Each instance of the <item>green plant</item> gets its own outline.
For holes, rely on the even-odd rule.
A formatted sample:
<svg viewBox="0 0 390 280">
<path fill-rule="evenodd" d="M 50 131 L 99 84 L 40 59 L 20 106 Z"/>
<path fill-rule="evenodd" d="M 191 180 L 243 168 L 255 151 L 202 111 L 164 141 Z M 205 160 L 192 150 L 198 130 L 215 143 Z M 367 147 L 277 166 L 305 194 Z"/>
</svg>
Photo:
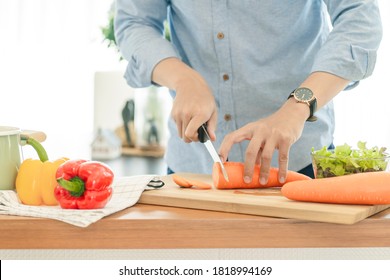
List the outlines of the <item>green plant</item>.
<svg viewBox="0 0 390 280">
<path fill-rule="evenodd" d="M 104 38 L 104 40 L 108 42 L 108 47 L 112 47 L 115 46 L 116 48 L 116 43 L 114 29 L 114 13 L 111 11 L 110 11 L 107 25 L 101 28 Z"/>
<path fill-rule="evenodd" d="M 115 3 L 113 3 L 110 8 L 109 12 L 108 13 L 108 21 L 106 25 L 102 27 L 101 26 L 101 30 L 104 38 L 103 42 L 104 41 L 108 42 L 107 45 L 109 48 L 113 48 L 112 47 L 116 49 L 118 53 L 120 52 L 117 46 L 115 37 L 114 24 L 115 7 Z M 121 55 L 119 59 L 122 60 L 123 58 Z"/>
</svg>

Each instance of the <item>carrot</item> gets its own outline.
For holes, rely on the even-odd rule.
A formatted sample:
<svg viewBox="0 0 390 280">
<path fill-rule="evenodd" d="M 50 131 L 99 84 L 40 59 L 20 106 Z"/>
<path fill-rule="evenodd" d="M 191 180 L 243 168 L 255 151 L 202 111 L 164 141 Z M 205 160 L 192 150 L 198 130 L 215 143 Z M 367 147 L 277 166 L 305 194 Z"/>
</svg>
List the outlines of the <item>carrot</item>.
<svg viewBox="0 0 390 280">
<path fill-rule="evenodd" d="M 373 172 L 359 173 L 335 177 L 331 177 L 311 180 L 309 181 L 301 181 L 287 183 L 282 187 L 281 191 L 284 196 L 292 200 L 312 202 L 334 203 L 341 204 L 362 204 L 367 205 L 390 204 L 390 172 L 384 171 L 379 171 L 377 172 Z"/>
<path fill-rule="evenodd" d="M 175 183 L 179 186 L 182 187 L 187 187 L 185 188 L 192 187 L 192 185 L 184 178 L 176 174 L 172 174 L 172 178 Z"/>
<path fill-rule="evenodd" d="M 211 185 L 197 180 L 186 178 L 183 177 L 176 174 L 172 174 L 172 178 L 175 183 L 179 186 L 183 188 L 190 188 L 194 187 L 200 189 L 211 189 L 212 187 Z"/>
<path fill-rule="evenodd" d="M 278 181 L 278 174 L 279 168 L 271 167 L 268 181 L 266 185 L 261 185 L 259 181 L 260 168 L 259 166 L 255 166 L 253 177 L 251 183 L 245 183 L 243 179 L 244 173 L 244 164 L 240 162 L 225 162 L 224 165 L 228 175 L 229 181 L 226 181 L 223 175 L 219 164 L 214 164 L 212 173 L 213 181 L 214 186 L 218 189 L 251 189 L 256 188 L 277 187 L 281 187 L 283 184 Z M 305 175 L 289 170 L 287 174 L 286 182 L 301 180 L 310 180 L 311 178 Z"/>
</svg>

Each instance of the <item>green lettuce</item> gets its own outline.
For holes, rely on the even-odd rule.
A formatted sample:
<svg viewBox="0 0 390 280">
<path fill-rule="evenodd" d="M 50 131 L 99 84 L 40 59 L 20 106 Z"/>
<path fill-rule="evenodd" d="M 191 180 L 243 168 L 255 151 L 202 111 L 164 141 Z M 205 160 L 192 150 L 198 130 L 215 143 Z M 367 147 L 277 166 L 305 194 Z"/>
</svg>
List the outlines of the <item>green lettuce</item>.
<svg viewBox="0 0 390 280">
<path fill-rule="evenodd" d="M 366 172 L 381 171 L 386 170 L 388 162 L 389 156 L 385 151 L 387 151 L 385 147 L 378 148 L 377 146 L 370 148 L 367 147 L 366 142 L 359 141 L 357 144 L 357 149 L 353 149 L 350 145 L 347 144 L 336 146 L 334 150 L 328 150 L 326 146 L 321 149 L 316 151 L 312 147 L 313 167 L 318 178 L 338 176 L 356 173 Z"/>
</svg>

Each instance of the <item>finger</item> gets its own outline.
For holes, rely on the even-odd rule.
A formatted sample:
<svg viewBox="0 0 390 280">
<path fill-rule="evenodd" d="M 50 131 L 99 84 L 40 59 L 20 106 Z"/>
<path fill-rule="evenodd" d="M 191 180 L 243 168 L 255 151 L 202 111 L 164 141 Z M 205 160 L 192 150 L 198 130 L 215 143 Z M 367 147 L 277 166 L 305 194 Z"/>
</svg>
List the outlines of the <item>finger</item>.
<svg viewBox="0 0 390 280">
<path fill-rule="evenodd" d="M 183 139 L 185 143 L 191 143 L 192 141 L 192 139 L 186 136 L 186 132 L 184 131 L 186 131 L 186 127 L 184 126 L 183 125 L 182 132 L 183 130 L 182 135 L 183 133 Z"/>
<path fill-rule="evenodd" d="M 245 183 L 249 183 L 252 181 L 253 177 L 254 169 L 255 165 L 259 152 L 260 148 L 261 150 L 262 140 L 259 138 L 252 138 L 248 145 L 245 156 L 244 169 L 244 181 Z"/>
<path fill-rule="evenodd" d="M 255 164 L 260 166 L 261 164 L 261 156 L 263 148 L 264 147 L 260 147 L 260 148 L 257 155 L 256 159 Z"/>
<path fill-rule="evenodd" d="M 240 129 L 226 135 L 223 140 L 219 149 L 218 153 L 223 161 L 226 161 L 227 159 L 232 146 L 236 143 L 238 143 L 244 140 L 249 138 L 247 134 L 244 130 Z"/>
<path fill-rule="evenodd" d="M 267 142 L 264 147 L 261 156 L 260 176 L 259 179 L 260 184 L 263 185 L 267 184 L 269 176 L 271 165 L 272 155 L 274 151 L 275 147 L 272 143 L 268 142 Z"/>
<path fill-rule="evenodd" d="M 198 130 L 205 121 L 200 117 L 199 116 L 195 116 L 189 121 L 186 127 L 184 132 L 185 136 L 186 137 L 192 141 L 196 142 L 199 141 L 198 136 Z"/>
<path fill-rule="evenodd" d="M 181 122 L 181 118 L 179 118 L 176 108 L 175 104 L 175 100 L 174 99 L 172 106 L 171 113 L 170 111 L 170 116 L 175 123 L 176 124 L 177 132 L 179 137 L 182 138 Z"/>
<path fill-rule="evenodd" d="M 216 140 L 215 129 L 216 131 L 217 121 L 217 112 L 215 111 L 211 116 L 208 122 L 207 123 L 207 128 L 211 141 L 215 141 Z"/>
<path fill-rule="evenodd" d="M 288 167 L 289 153 L 289 146 L 284 146 L 279 148 L 278 162 L 279 166 L 278 179 L 281 184 L 285 183 L 287 176 Z"/>
<path fill-rule="evenodd" d="M 184 119 L 182 122 L 181 130 L 182 136 L 183 139 L 185 143 L 188 143 L 192 142 L 191 138 L 188 137 L 186 131 L 187 131 L 190 120 Z"/>
<path fill-rule="evenodd" d="M 178 136 L 184 140 L 183 126 L 184 128 L 185 126 L 185 124 L 183 122 L 183 120 L 185 120 L 179 112 L 173 108 L 172 107 L 171 113 L 171 117 L 175 123 L 176 124 Z M 173 107 L 175 107 L 174 105 Z"/>
</svg>

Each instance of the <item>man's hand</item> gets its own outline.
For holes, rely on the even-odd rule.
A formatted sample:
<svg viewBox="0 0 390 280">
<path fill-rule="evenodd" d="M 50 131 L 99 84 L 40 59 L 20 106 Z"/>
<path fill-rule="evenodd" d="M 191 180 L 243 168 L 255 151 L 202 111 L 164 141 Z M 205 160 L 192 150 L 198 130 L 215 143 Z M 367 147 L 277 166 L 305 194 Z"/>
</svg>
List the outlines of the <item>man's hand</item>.
<svg viewBox="0 0 390 280">
<path fill-rule="evenodd" d="M 217 109 L 214 97 L 206 82 L 201 75 L 176 58 L 167 58 L 159 63 L 155 68 L 153 72 L 153 81 L 176 91 L 176 96 L 172 105 L 171 115 L 177 126 L 179 136 L 186 142 L 198 141 L 198 135 L 197 130 L 202 124 L 207 123 L 208 130 L 211 140 L 216 140 L 215 132 L 217 120 Z"/>
<path fill-rule="evenodd" d="M 272 157 L 274 152 L 278 149 L 278 155 L 279 171 L 278 178 L 281 183 L 285 183 L 288 167 L 289 151 L 292 144 L 296 142 L 301 136 L 305 122 L 309 115 L 309 107 L 305 104 L 297 103 L 290 98 L 278 111 L 266 118 L 252 122 L 237 130 L 227 135 L 222 142 L 219 152 L 220 155 L 225 161 L 233 144 L 246 140 L 250 141 L 246 150 L 244 168 L 244 180 L 247 184 L 252 180 L 255 164 L 260 165 L 260 184 L 265 185 L 268 180 Z"/>
<path fill-rule="evenodd" d="M 278 178 L 281 183 L 285 182 L 288 168 L 289 151 L 291 146 L 300 138 L 306 121 L 310 113 L 309 107 L 305 104 L 296 102 L 293 98 L 289 98 L 278 111 L 266 118 L 251 123 L 227 135 L 224 139 L 220 149 L 220 155 L 225 161 L 233 144 L 246 140 L 251 140 L 246 151 L 245 160 L 244 181 L 251 182 L 253 175 L 253 171 L 255 164 L 260 164 L 260 183 L 265 184 L 268 179 L 272 156 L 275 151 L 278 150 L 279 171 Z M 333 98 L 348 85 L 349 81 L 335 75 L 324 72 L 312 72 L 300 86 L 309 88 L 314 92 L 317 99 L 317 109 L 321 108 Z"/>
<path fill-rule="evenodd" d="M 217 119 L 217 110 L 214 98 L 209 87 L 200 75 L 193 70 L 193 73 L 189 73 L 188 76 L 181 80 L 176 89 L 176 96 L 174 100 L 171 115 L 177 126 L 179 136 L 186 142 L 198 141 L 198 129 L 202 124 L 207 122 L 208 130 L 211 140 L 215 140 L 215 131 Z"/>
</svg>

